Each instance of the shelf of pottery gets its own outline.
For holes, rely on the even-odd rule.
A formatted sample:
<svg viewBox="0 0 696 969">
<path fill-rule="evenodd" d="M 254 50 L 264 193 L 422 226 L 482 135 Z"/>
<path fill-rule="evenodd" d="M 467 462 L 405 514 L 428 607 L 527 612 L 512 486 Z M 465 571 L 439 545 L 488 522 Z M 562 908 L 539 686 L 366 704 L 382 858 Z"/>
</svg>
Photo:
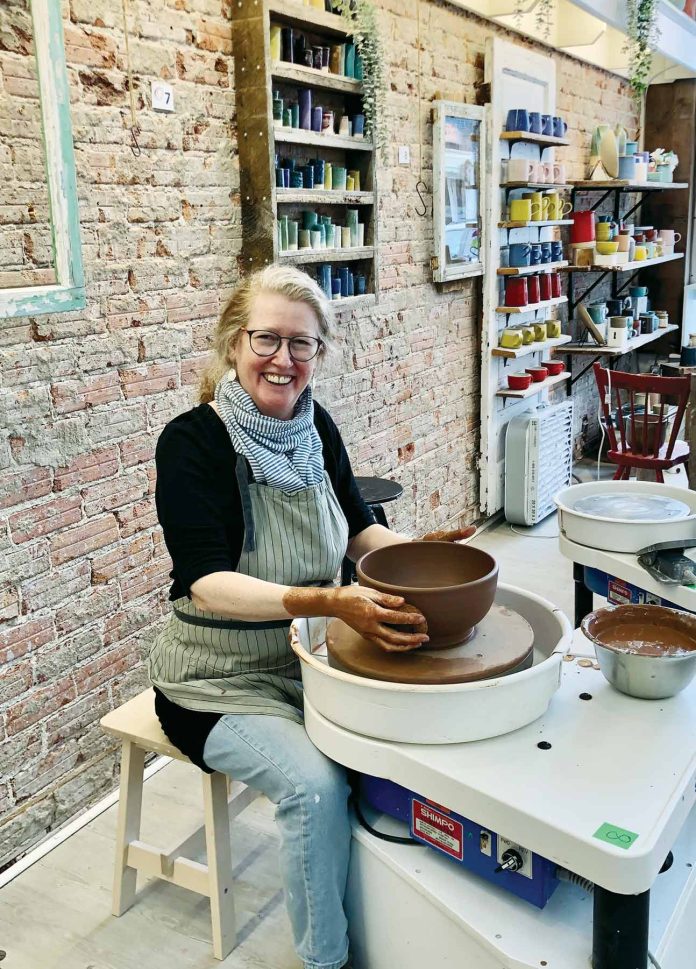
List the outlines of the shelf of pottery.
<svg viewBox="0 0 696 969">
<path fill-rule="evenodd" d="M 325 10 L 325 2 L 304 5 L 292 0 L 242 0 L 233 6 L 233 23 L 244 244 L 242 259 L 244 269 L 273 262 L 297 264 L 315 278 L 329 298 L 339 301 L 373 298 L 377 284 L 377 199 L 373 143 L 366 133 L 362 99 L 363 64 L 350 34 L 350 23 L 343 17 Z M 259 119 L 272 119 L 271 125 L 261 123 Z"/>
<path fill-rule="evenodd" d="M 672 153 L 661 150 L 651 153 L 639 151 L 638 143 L 630 140 L 622 126 L 601 125 L 595 130 L 590 147 L 589 179 L 573 182 L 571 196 L 573 206 L 570 242 L 571 264 L 564 268 L 569 277 L 569 319 L 577 311 L 589 343 L 571 344 L 564 348 L 564 354 L 595 352 L 613 354 L 638 348 L 648 342 L 650 335 L 673 330 L 665 313 L 649 305 L 649 292 L 647 286 L 631 285 L 643 269 L 685 258 L 683 253 L 675 249 L 682 237 L 671 226 L 642 225 L 639 213 L 642 201 L 648 193 L 689 188 L 688 184 L 673 182 L 672 177 L 678 160 Z M 607 276 L 611 282 L 611 297 L 584 305 Z M 579 293 L 576 278 L 579 274 L 594 274 Z M 612 213 L 599 215 L 597 210 L 609 201 Z"/>
<path fill-rule="evenodd" d="M 562 323 L 556 316 L 556 308 L 567 303 L 561 271 L 569 265 L 559 229 L 572 224 L 569 214 L 572 206 L 564 196 L 568 188 L 565 165 L 555 160 L 552 149 L 567 145 L 565 119 L 522 109 L 508 111 L 505 129 L 500 133 L 502 164 L 503 219 L 498 223 L 501 239 L 499 266 L 496 271 L 499 283 L 498 305 L 494 310 L 504 325 L 498 330 L 498 346 L 492 348 L 491 354 L 502 359 L 502 383 L 495 395 L 504 399 L 525 399 L 564 382 L 570 377 L 561 361 L 550 359 L 553 350 L 572 338 L 562 333 Z M 509 364 L 523 358 L 520 370 Z M 534 146 L 537 151 L 529 151 L 527 146 Z M 504 145 L 509 149 L 505 158 Z"/>
</svg>

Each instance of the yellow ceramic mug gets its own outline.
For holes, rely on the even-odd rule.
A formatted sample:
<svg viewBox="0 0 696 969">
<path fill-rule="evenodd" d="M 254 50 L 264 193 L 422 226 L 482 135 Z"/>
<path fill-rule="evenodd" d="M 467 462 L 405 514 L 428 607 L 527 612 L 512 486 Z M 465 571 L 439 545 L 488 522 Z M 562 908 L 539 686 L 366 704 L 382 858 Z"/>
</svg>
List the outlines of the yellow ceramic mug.
<svg viewBox="0 0 696 969">
<path fill-rule="evenodd" d="M 532 221 L 542 221 L 548 219 L 548 207 L 549 209 L 548 197 L 540 192 L 534 192 L 531 196 Z"/>
<path fill-rule="evenodd" d="M 532 201 L 529 199 L 512 199 L 509 207 L 510 215 L 510 221 L 521 222 L 527 222 L 532 220 Z"/>
<path fill-rule="evenodd" d="M 612 237 L 612 228 L 610 223 L 604 222 L 598 222 L 596 225 L 596 241 L 611 241 Z"/>
<path fill-rule="evenodd" d="M 516 349 L 523 345 L 523 335 L 520 330 L 510 328 L 502 331 L 499 340 L 499 345 L 504 348 L 509 349 Z"/>
<path fill-rule="evenodd" d="M 548 200 L 548 220 L 561 220 L 572 210 L 573 206 L 569 201 L 561 199 L 559 193 L 551 193 L 546 196 Z"/>
<path fill-rule="evenodd" d="M 533 323 L 535 334 L 535 342 L 543 341 L 547 339 L 547 329 L 545 323 L 541 322 Z"/>
<path fill-rule="evenodd" d="M 641 245 L 636 245 L 634 253 L 634 261 L 641 261 L 646 260 L 647 256 L 647 251 L 646 247 Z"/>
<path fill-rule="evenodd" d="M 549 319 L 545 321 L 546 332 L 547 338 L 554 339 L 561 336 L 561 321 Z"/>
<path fill-rule="evenodd" d="M 526 325 L 519 327 L 523 335 L 523 345 L 527 345 L 535 341 L 535 330 L 533 325 Z"/>
</svg>

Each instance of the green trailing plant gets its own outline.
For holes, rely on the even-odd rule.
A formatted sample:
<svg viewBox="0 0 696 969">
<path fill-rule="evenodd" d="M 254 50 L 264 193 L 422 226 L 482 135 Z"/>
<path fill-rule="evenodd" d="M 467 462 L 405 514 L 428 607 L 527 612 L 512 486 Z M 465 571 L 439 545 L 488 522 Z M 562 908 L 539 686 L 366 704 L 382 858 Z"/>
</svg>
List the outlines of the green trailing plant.
<svg viewBox="0 0 696 969">
<path fill-rule="evenodd" d="M 376 10 L 370 0 L 334 0 L 333 9 L 350 22 L 350 31 L 362 64 L 363 108 L 366 135 L 371 137 L 376 148 L 384 149 L 385 145 L 384 123 L 386 98 L 386 84 L 383 48 L 378 28 Z"/>
<path fill-rule="evenodd" d="M 653 56 L 659 37 L 659 30 L 656 23 L 659 0 L 627 0 L 627 37 L 626 48 L 629 58 L 629 82 L 636 99 L 641 100 L 647 91 Z"/>
<path fill-rule="evenodd" d="M 548 40 L 550 35 L 551 30 L 552 16 L 554 8 L 554 0 L 538 0 L 536 7 L 536 11 L 535 22 L 540 40 Z"/>
</svg>

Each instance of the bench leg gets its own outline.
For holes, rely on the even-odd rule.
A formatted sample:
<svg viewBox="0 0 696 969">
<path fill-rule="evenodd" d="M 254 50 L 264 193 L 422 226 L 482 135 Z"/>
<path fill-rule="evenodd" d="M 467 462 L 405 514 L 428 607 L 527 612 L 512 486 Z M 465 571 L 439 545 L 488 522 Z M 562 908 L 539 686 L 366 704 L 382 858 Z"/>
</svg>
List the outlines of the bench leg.
<svg viewBox="0 0 696 969">
<path fill-rule="evenodd" d="M 236 934 L 233 890 L 226 775 L 216 772 L 212 774 L 203 773 L 203 787 L 205 818 L 206 845 L 212 925 L 213 953 L 216 958 L 222 960 L 231 952 L 236 943 Z"/>
<path fill-rule="evenodd" d="M 116 841 L 116 852 L 113 891 L 112 911 L 115 916 L 119 916 L 129 909 L 135 898 L 137 869 L 127 866 L 128 845 L 139 838 L 140 830 L 145 751 L 129 741 L 124 741 L 122 746 L 120 788 Z"/>
</svg>

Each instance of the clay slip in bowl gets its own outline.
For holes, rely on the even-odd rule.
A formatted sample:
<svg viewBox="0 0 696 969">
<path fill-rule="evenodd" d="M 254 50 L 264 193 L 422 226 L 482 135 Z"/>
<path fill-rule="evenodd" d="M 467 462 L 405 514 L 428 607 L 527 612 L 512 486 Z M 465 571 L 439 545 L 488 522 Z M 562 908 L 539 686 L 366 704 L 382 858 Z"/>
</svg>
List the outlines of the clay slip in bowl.
<svg viewBox="0 0 696 969">
<path fill-rule="evenodd" d="M 403 596 L 406 601 L 422 612 L 428 622 L 429 649 L 445 648 L 465 642 L 474 633 L 474 628 L 489 612 L 495 596 L 498 578 L 498 567 L 494 558 L 486 552 L 467 545 L 443 542 L 409 542 L 390 546 L 369 552 L 358 561 L 356 567 L 359 583 L 393 595 Z"/>
<path fill-rule="evenodd" d="M 600 669 L 610 684 L 620 691 L 634 697 L 648 699 L 661 699 L 673 696 L 685 688 L 696 673 L 696 616 L 677 610 L 655 605 L 608 606 L 586 616 L 581 625 L 582 632 L 594 643 Z"/>
</svg>

